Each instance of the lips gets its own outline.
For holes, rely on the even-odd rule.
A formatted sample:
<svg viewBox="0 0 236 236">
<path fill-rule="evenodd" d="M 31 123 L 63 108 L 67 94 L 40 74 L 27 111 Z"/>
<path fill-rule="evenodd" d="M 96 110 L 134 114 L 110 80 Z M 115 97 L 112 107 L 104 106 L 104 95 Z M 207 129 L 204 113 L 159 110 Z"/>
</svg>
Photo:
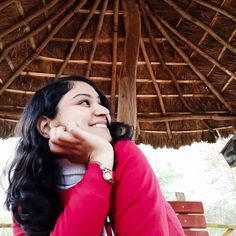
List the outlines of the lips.
<svg viewBox="0 0 236 236">
<path fill-rule="evenodd" d="M 99 121 L 95 123 L 94 123 L 91 125 L 90 126 L 98 128 L 107 128 L 107 121 Z"/>
<path fill-rule="evenodd" d="M 92 125 L 92 127 L 101 128 L 107 128 L 107 125 L 105 124 L 101 124 L 100 123 Z"/>
</svg>

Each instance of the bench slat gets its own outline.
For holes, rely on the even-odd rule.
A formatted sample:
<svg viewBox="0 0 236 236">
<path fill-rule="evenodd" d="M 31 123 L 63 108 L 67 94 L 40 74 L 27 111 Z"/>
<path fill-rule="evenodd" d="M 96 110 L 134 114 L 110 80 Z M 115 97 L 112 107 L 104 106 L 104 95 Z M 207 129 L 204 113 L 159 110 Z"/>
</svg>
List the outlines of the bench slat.
<svg viewBox="0 0 236 236">
<path fill-rule="evenodd" d="M 206 231 L 194 231 L 184 230 L 186 236 L 209 236 L 209 233 Z"/>
<path fill-rule="evenodd" d="M 169 201 L 169 202 L 171 206 L 177 214 L 178 213 L 190 213 L 203 214 L 204 212 L 203 206 L 202 202 L 195 202 L 179 201 Z"/>
<path fill-rule="evenodd" d="M 204 215 L 194 215 L 182 214 L 178 214 L 177 216 L 183 228 L 205 228 L 207 227 Z"/>
</svg>

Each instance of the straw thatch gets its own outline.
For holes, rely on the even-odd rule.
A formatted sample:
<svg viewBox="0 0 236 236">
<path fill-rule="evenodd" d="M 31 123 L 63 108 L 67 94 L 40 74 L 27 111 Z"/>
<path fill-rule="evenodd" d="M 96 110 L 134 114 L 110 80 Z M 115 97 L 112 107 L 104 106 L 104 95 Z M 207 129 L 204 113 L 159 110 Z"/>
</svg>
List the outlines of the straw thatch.
<svg viewBox="0 0 236 236">
<path fill-rule="evenodd" d="M 50 1 L 44 0 L 1 0 L 0 6 L 0 137 L 7 137 L 11 135 L 26 102 L 35 91 L 51 80 L 62 75 L 87 75 L 110 97 L 113 108 L 112 113 L 117 119 L 133 124 L 136 128 L 136 141 L 157 146 L 179 147 L 200 140 L 214 142 L 218 136 L 226 137 L 235 131 L 236 109 L 236 13 L 236 0 L 230 0 L 131 0 L 127 1 L 123 0 L 54 0 Z"/>
</svg>

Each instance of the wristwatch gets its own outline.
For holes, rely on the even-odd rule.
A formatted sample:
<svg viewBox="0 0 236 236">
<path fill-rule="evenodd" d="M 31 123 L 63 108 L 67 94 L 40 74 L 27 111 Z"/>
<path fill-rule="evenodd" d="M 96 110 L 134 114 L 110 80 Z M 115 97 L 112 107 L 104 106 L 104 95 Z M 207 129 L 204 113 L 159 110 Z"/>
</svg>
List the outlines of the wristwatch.
<svg viewBox="0 0 236 236">
<path fill-rule="evenodd" d="M 107 182 L 113 184 L 115 181 L 115 172 L 106 167 L 101 163 L 97 161 L 92 162 L 95 163 L 97 163 L 99 166 L 101 170 L 103 175 L 103 179 Z"/>
</svg>

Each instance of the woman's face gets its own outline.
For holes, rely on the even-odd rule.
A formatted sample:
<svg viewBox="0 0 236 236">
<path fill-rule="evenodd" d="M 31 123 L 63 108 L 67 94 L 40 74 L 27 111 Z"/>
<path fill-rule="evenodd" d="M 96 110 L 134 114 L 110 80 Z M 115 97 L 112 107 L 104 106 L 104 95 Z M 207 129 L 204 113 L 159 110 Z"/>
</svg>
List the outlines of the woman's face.
<svg viewBox="0 0 236 236">
<path fill-rule="evenodd" d="M 67 127 L 69 123 L 70 124 L 74 124 L 87 131 L 98 136 L 110 141 L 112 140 L 108 127 L 108 122 L 111 123 L 111 118 L 108 109 L 101 105 L 101 102 L 98 94 L 93 87 L 88 84 L 84 82 L 73 82 L 73 86 L 71 90 L 64 95 L 61 99 L 58 105 L 58 112 L 56 116 L 52 121 L 51 125 L 55 127 L 59 126 L 63 126 Z"/>
</svg>

